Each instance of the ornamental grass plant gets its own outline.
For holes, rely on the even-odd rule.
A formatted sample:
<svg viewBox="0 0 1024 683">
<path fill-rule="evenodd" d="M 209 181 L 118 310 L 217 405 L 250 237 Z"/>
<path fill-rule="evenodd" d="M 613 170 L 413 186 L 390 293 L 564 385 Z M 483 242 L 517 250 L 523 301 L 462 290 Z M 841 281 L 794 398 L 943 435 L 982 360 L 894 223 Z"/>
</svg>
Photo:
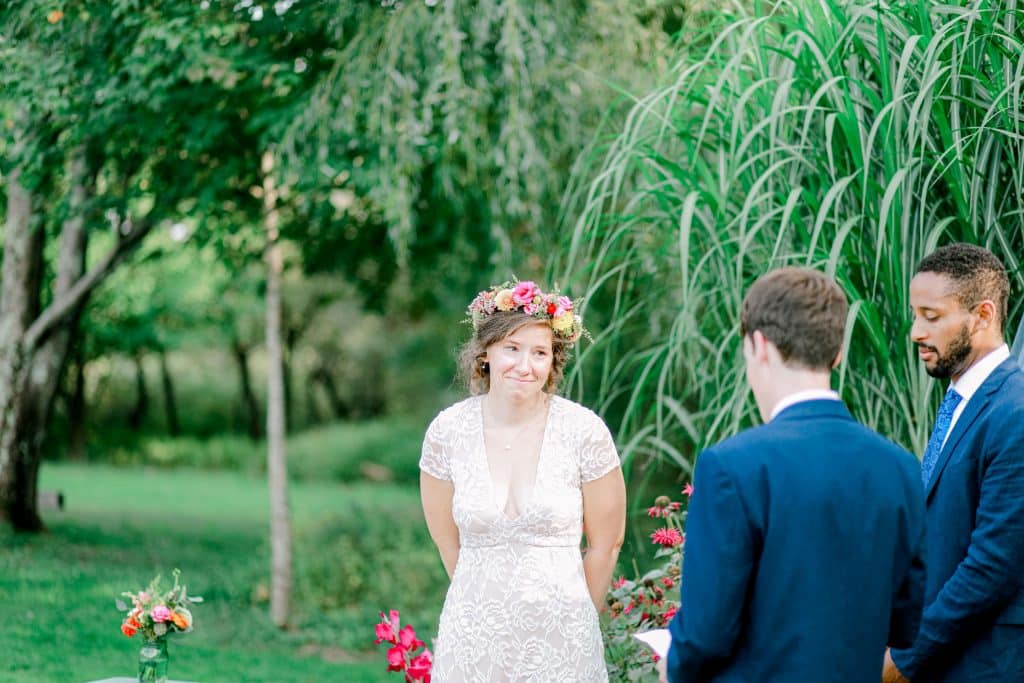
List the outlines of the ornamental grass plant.
<svg viewBox="0 0 1024 683">
<path fill-rule="evenodd" d="M 851 301 L 846 354 L 836 374 L 836 386 L 859 420 L 918 453 L 925 442 L 938 398 L 909 341 L 908 285 L 918 260 L 937 245 L 961 239 L 990 247 L 1007 265 L 1013 287 L 1008 335 L 1017 327 L 1022 301 L 1024 238 L 1024 13 L 1018 1 L 953 4 L 926 0 L 868 3 L 851 0 L 783 0 L 727 5 L 713 21 L 680 37 L 678 59 L 664 85 L 638 98 L 624 127 L 588 176 L 591 185 L 565 214 L 578 216 L 552 269 L 552 277 L 589 301 L 585 315 L 594 337 L 567 379 L 568 392 L 596 407 L 613 425 L 637 501 L 648 498 L 647 480 L 667 464 L 685 477 L 698 450 L 757 421 L 743 374 L 738 321 L 743 292 L 765 270 L 789 264 L 820 268 L 836 278 Z"/>
</svg>

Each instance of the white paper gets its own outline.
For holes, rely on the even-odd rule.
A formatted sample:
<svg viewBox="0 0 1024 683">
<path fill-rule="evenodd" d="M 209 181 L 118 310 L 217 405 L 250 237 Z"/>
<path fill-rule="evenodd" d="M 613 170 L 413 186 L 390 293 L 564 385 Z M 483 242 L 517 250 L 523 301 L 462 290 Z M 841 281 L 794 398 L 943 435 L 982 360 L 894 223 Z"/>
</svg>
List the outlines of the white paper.
<svg viewBox="0 0 1024 683">
<path fill-rule="evenodd" d="M 634 637 L 647 645 L 657 654 L 662 658 L 666 658 L 671 642 L 671 633 L 666 629 L 656 629 L 648 631 L 634 634 Z"/>
</svg>

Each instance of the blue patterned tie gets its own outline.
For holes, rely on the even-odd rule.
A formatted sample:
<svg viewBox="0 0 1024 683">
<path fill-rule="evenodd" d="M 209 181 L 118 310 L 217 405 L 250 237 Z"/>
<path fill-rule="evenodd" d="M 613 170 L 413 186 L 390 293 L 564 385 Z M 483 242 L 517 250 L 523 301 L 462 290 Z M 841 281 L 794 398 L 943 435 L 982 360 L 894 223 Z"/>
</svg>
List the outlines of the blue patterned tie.
<svg viewBox="0 0 1024 683">
<path fill-rule="evenodd" d="M 951 385 L 945 395 L 939 407 L 934 427 L 930 437 L 922 460 L 921 467 L 922 481 L 926 488 L 941 451 L 946 435 L 950 428 L 955 410 L 963 398 Z"/>
</svg>

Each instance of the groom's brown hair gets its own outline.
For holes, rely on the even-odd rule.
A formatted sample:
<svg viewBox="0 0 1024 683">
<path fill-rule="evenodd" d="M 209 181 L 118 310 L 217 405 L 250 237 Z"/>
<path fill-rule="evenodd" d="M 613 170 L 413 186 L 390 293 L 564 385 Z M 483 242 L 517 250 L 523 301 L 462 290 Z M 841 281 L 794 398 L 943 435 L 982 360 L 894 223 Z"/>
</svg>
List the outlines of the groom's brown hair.
<svg viewBox="0 0 1024 683">
<path fill-rule="evenodd" d="M 785 363 L 813 370 L 830 370 L 841 350 L 848 309 L 847 297 L 833 279 L 814 269 L 788 267 L 769 272 L 758 279 L 747 292 L 742 305 L 741 330 L 744 337 L 758 330 L 778 349 Z"/>
</svg>

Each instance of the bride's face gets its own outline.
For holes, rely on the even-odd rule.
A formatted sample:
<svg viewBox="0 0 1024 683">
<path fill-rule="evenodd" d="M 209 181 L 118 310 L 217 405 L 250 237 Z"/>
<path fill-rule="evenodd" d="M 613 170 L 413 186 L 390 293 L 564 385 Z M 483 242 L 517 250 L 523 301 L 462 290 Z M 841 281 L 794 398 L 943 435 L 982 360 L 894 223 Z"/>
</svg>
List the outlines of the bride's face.
<svg viewBox="0 0 1024 683">
<path fill-rule="evenodd" d="M 552 332 L 550 325 L 543 323 L 525 325 L 498 342 L 486 348 L 485 358 L 490 368 L 490 388 L 489 392 L 513 400 L 522 400 L 537 396 L 542 393 L 550 375 L 553 361 Z"/>
</svg>

